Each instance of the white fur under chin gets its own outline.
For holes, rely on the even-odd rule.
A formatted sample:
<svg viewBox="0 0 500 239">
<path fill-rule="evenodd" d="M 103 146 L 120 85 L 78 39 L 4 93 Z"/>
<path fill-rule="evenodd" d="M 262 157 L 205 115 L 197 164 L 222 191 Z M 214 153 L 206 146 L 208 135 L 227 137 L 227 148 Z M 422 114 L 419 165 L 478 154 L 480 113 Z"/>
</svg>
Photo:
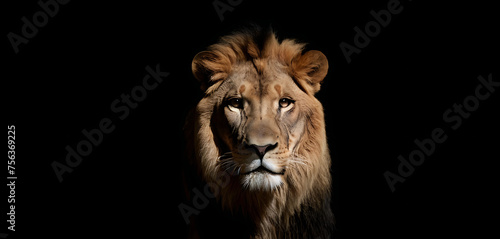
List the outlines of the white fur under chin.
<svg viewBox="0 0 500 239">
<path fill-rule="evenodd" d="M 277 187 L 281 185 L 282 181 L 281 175 L 274 175 L 269 173 L 261 172 L 253 172 L 253 173 L 246 175 L 243 176 L 242 181 L 243 187 L 251 191 L 256 190 L 266 190 L 268 191 L 276 189 Z"/>
</svg>

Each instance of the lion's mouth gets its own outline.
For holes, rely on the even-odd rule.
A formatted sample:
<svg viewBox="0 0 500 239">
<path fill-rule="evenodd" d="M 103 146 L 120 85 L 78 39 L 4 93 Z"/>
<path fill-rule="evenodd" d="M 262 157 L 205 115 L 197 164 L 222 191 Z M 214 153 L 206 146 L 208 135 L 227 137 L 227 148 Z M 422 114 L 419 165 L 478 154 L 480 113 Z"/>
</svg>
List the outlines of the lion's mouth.
<svg viewBox="0 0 500 239">
<path fill-rule="evenodd" d="M 242 174 L 245 175 L 246 175 L 254 173 L 268 173 L 276 175 L 284 175 L 285 170 L 283 170 L 280 172 L 275 172 L 261 165 L 255 169 L 245 173 Z"/>
</svg>

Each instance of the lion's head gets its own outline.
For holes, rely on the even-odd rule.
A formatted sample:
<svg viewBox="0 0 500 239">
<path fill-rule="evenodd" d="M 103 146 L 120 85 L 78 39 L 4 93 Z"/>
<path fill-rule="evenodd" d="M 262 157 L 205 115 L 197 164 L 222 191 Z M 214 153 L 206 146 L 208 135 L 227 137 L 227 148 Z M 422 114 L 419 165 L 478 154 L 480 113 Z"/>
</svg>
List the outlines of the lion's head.
<svg viewBox="0 0 500 239">
<path fill-rule="evenodd" d="M 193 74 L 201 82 L 205 95 L 195 109 L 192 133 L 194 155 L 194 162 L 206 183 L 219 182 L 221 173 L 228 176 L 228 181 L 214 192 L 225 209 L 247 216 L 254 224 L 254 235 L 258 237 L 277 237 L 291 232 L 292 227 L 302 227 L 296 230 L 308 230 L 309 226 L 316 231 L 306 235 L 320 235 L 319 225 L 297 225 L 303 221 L 300 217 L 312 216 L 332 220 L 329 206 L 331 181 L 330 170 L 330 158 L 326 138 L 322 104 L 314 96 L 328 71 L 328 62 L 324 54 L 313 50 L 302 53 L 304 45 L 288 39 L 280 42 L 272 31 L 243 31 L 221 38 L 220 42 L 197 54 L 192 63 Z"/>
</svg>

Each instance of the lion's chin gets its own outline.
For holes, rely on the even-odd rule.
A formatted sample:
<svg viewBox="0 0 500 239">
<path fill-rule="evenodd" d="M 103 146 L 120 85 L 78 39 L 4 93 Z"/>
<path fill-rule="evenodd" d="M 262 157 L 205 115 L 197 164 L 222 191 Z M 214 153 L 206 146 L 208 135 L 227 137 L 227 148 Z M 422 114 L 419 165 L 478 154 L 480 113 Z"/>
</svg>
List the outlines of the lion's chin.
<svg viewBox="0 0 500 239">
<path fill-rule="evenodd" d="M 270 191 L 275 189 L 279 187 L 282 183 L 282 175 L 273 174 L 263 171 L 256 171 L 242 176 L 242 183 L 244 188 L 249 190 L 252 191 L 258 190 L 265 191 Z"/>
</svg>

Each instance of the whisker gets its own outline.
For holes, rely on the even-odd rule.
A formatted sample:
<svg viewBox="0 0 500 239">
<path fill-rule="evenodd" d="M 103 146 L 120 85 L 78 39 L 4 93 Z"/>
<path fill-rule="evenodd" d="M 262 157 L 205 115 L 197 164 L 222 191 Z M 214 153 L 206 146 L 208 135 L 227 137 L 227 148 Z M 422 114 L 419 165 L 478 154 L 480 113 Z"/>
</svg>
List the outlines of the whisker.
<svg viewBox="0 0 500 239">
<path fill-rule="evenodd" d="M 235 165 L 234 161 L 230 160 L 226 160 L 228 161 L 221 162 L 220 164 L 222 168 L 228 169 L 234 166 Z"/>
<path fill-rule="evenodd" d="M 235 164 L 233 162 L 232 172 L 231 170 L 231 175 L 236 175 L 234 174 L 237 168 Z"/>
<path fill-rule="evenodd" d="M 219 165 L 221 169 L 227 172 L 231 175 L 239 175 L 241 171 L 241 167 L 243 166 L 238 166 L 238 165 L 234 160 L 234 158 L 232 152 L 226 152 L 219 156 L 217 164 Z"/>
<path fill-rule="evenodd" d="M 232 158 L 233 157 L 232 152 L 227 152 L 223 154 L 218 157 L 218 160 L 223 160 L 228 158 Z"/>
</svg>

